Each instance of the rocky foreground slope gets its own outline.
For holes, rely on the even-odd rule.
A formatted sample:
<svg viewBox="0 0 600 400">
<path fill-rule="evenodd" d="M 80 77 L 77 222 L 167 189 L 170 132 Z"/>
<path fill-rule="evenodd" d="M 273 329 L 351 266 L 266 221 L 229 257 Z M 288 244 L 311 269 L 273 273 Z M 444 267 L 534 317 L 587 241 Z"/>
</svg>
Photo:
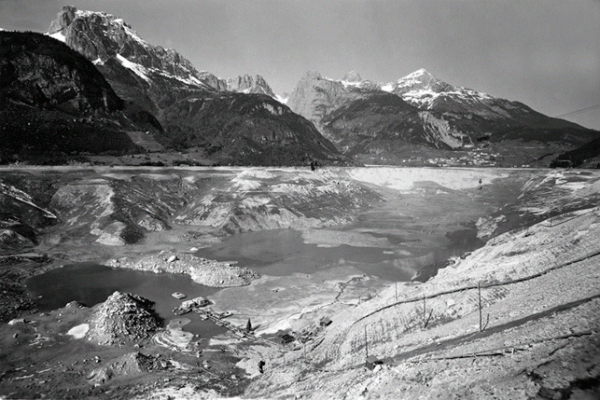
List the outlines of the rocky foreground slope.
<svg viewBox="0 0 600 400">
<path fill-rule="evenodd" d="M 307 342 L 304 349 L 274 359 L 268 372 L 252 384 L 246 393 L 251 397 L 282 398 L 293 395 L 299 398 L 404 398 L 408 399 L 459 398 L 529 399 L 538 398 L 597 398 L 600 393 L 600 319 L 596 316 L 600 309 L 600 248 L 596 239 L 600 231 L 600 209 L 593 207 L 579 212 L 562 214 L 525 229 L 500 235 L 466 258 L 443 270 L 432 280 L 420 285 L 406 284 L 391 285 L 363 304 L 336 311 L 330 326 Z M 367 355 L 384 363 L 372 369 L 366 368 Z"/>
</svg>

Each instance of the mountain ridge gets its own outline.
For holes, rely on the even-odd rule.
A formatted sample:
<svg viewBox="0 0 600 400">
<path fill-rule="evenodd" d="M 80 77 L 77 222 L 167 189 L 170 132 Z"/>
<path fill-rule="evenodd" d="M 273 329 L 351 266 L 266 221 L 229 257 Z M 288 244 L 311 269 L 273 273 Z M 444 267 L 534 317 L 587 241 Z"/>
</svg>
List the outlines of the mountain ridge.
<svg viewBox="0 0 600 400">
<path fill-rule="evenodd" d="M 213 163 L 243 165 L 306 165 L 314 161 L 324 164 L 354 164 L 350 159 L 340 154 L 333 145 L 323 138 L 313 125 L 275 100 L 271 89 L 262 77 L 246 75 L 226 81 L 206 71 L 199 72 L 191 63 L 176 51 L 149 44 L 121 19 L 103 12 L 80 11 L 68 5 L 62 9 L 50 26 L 48 34 L 63 41 L 95 64 L 120 97 L 138 104 L 157 117 L 165 131 L 162 143 L 179 151 L 199 152 Z"/>
<path fill-rule="evenodd" d="M 482 165 L 518 166 L 534 164 L 547 166 L 553 156 L 580 145 L 600 135 L 600 132 L 588 129 L 571 122 L 543 115 L 522 103 L 494 97 L 482 92 L 446 83 L 422 68 L 392 82 L 380 83 L 363 80 L 355 70 L 340 80 L 326 78 L 317 72 L 308 72 L 300 79 L 288 101 L 290 108 L 313 122 L 324 136 L 333 142 L 345 154 L 356 156 L 361 162 L 374 164 L 425 162 L 452 163 Z M 403 104 L 385 96 L 392 95 L 402 99 Z M 415 107 L 409 113 L 406 104 Z M 382 101 L 387 105 L 381 108 Z"/>
<path fill-rule="evenodd" d="M 3 144 L 0 153 L 1 162 L 34 160 L 43 163 L 63 162 L 75 155 L 85 152 L 93 154 L 110 151 L 119 154 L 141 150 L 130 137 L 129 132 L 136 131 L 160 133 L 163 129 L 156 119 L 135 105 L 119 98 L 107 81 L 88 60 L 65 45 L 41 34 L 1 31 L 0 36 L 0 116 L 0 134 Z"/>
</svg>

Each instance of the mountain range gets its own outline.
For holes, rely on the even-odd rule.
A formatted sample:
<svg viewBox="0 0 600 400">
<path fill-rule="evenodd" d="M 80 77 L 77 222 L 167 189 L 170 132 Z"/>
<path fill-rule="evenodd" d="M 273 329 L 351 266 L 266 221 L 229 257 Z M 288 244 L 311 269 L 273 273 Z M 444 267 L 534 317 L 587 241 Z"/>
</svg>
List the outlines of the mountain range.
<svg viewBox="0 0 600 400">
<path fill-rule="evenodd" d="M 151 121 L 155 129 L 137 125 L 126 125 L 114 119 L 112 114 L 103 116 L 103 121 L 112 123 L 127 142 L 109 148 L 114 154 L 160 152 L 171 154 L 184 153 L 193 164 L 216 165 L 307 165 L 314 162 L 324 165 L 353 165 L 352 160 L 340 154 L 330 142 L 322 137 L 313 124 L 267 94 L 273 92 L 262 78 L 245 76 L 227 82 L 207 72 L 198 72 L 189 61 L 175 51 L 146 43 L 125 21 L 110 14 L 78 10 L 71 6 L 65 6 L 50 25 L 48 35 L 1 32 L 3 70 L 20 72 L 9 76 L 4 73 L 1 91 L 11 89 L 10 98 L 21 106 L 23 94 L 43 88 L 48 92 L 62 92 L 63 83 L 53 79 L 64 69 L 61 63 L 50 64 L 45 62 L 49 53 L 57 60 L 77 59 L 80 63 L 72 66 L 73 72 L 63 80 L 70 80 L 72 88 L 64 92 L 81 94 L 91 90 L 82 86 L 90 80 L 72 78 L 90 75 L 98 78 L 98 85 L 110 93 L 109 99 L 120 106 L 111 106 L 111 112 L 125 104 L 135 105 L 135 114 L 142 122 Z M 22 140 L 6 150 L 8 159 L 18 153 L 33 155 L 27 142 L 46 135 L 48 130 L 57 130 L 44 120 L 32 127 L 23 119 L 15 119 L 11 124 L 0 126 L 0 135 L 8 137 L 18 131 Z M 57 121 L 72 116 L 72 110 L 58 107 L 51 101 L 28 104 L 32 113 L 47 113 L 46 108 L 51 107 Z M 88 118 L 91 113 L 108 112 L 99 106 L 76 110 L 76 118 Z M 80 130 L 79 140 L 93 147 L 99 133 L 92 134 L 86 130 Z M 4 55 L 19 47 L 22 54 L 19 58 L 22 68 L 17 68 L 13 59 Z M 77 153 L 83 151 L 56 144 L 56 149 Z M 19 41 L 36 41 L 36 46 L 20 47 Z M 85 153 L 103 153 L 106 149 L 100 146 L 92 151 L 84 148 Z M 33 81 L 27 68 L 34 69 L 40 79 Z M 6 112 L 7 103 L 0 105 L 0 112 Z M 105 135 L 108 143 L 116 142 Z"/>
<path fill-rule="evenodd" d="M 107 13 L 77 10 L 74 6 L 64 6 L 51 23 L 46 36 L 33 33 L 0 32 L 0 95 L 4 100 L 0 106 L 0 134 L 6 138 L 1 157 L 6 161 L 30 154 L 39 155 L 50 150 L 57 155 L 151 153 L 180 154 L 194 164 L 265 165 L 305 165 L 316 162 L 325 165 L 380 164 L 413 165 L 490 165 L 500 166 L 547 165 L 560 154 L 596 139 L 600 133 L 567 121 L 546 116 L 521 103 L 493 97 L 484 93 L 443 82 L 422 68 L 390 84 L 364 80 L 354 70 L 339 80 L 327 78 L 316 72 L 307 72 L 290 95 L 277 96 L 262 76 L 243 75 L 225 80 L 208 71 L 199 71 L 177 51 L 148 43 L 122 19 Z M 69 139 L 60 139 L 62 130 Z"/>
<path fill-rule="evenodd" d="M 521 103 L 498 98 L 470 89 L 451 85 L 436 78 L 424 69 L 420 69 L 392 83 L 376 83 L 362 79 L 356 71 L 350 72 L 340 80 L 327 79 L 316 72 L 309 72 L 298 83 L 287 103 L 292 110 L 312 121 L 324 136 L 333 142 L 340 151 L 362 162 L 371 164 L 446 163 L 511 166 L 515 165 L 548 164 L 551 159 L 567 149 L 579 146 L 597 137 L 600 133 L 567 121 L 546 116 Z"/>
</svg>

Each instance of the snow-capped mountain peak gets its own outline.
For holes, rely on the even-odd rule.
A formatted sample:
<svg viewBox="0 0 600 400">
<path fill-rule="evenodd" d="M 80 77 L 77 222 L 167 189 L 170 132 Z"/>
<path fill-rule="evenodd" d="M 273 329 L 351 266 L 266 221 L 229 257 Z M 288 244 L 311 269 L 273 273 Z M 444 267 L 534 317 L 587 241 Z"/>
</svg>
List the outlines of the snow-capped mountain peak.
<svg viewBox="0 0 600 400">
<path fill-rule="evenodd" d="M 424 68 L 421 68 L 409 74 L 402 78 L 400 79 L 403 80 L 408 80 L 412 79 L 417 80 L 436 80 L 436 78 Z"/>
<path fill-rule="evenodd" d="M 399 79 L 395 82 L 379 85 L 381 90 L 400 96 L 406 101 L 416 106 L 421 109 L 430 109 L 436 100 L 442 98 L 446 99 L 453 98 L 452 102 L 461 101 L 467 103 L 480 100 L 492 99 L 492 96 L 470 89 L 451 85 L 437 78 L 425 69 L 421 68 Z"/>
<path fill-rule="evenodd" d="M 48 35 L 65 43 L 91 60 L 97 65 L 104 65 L 109 59 L 113 59 L 145 81 L 150 82 L 152 75 L 173 79 L 204 90 L 218 90 L 209 83 L 205 82 L 190 62 L 174 50 L 152 45 L 143 39 L 121 18 L 102 12 L 79 10 L 72 6 L 64 6 L 50 25 Z"/>
<path fill-rule="evenodd" d="M 393 84 L 386 85 L 386 87 L 393 87 L 390 91 L 396 94 L 402 94 L 411 91 L 430 91 L 436 93 L 452 91 L 456 88 L 440 80 L 435 77 L 425 69 L 422 68 L 409 74 L 402 78 L 398 79 L 398 81 Z"/>
</svg>

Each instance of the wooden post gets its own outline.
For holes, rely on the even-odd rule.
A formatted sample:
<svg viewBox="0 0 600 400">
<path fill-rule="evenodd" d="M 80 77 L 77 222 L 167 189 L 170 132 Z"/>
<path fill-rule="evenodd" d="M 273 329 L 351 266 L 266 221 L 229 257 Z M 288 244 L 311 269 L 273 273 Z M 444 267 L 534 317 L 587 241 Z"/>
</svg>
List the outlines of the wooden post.
<svg viewBox="0 0 600 400">
<path fill-rule="evenodd" d="M 368 357 L 368 344 L 367 331 L 367 327 L 366 324 L 364 328 L 365 340 L 365 362 L 367 361 Z"/>
<path fill-rule="evenodd" d="M 481 293 L 481 284 L 479 281 L 478 286 L 478 296 L 479 316 L 479 322 L 480 332 L 484 331 L 483 330 L 482 308 Z"/>
</svg>

